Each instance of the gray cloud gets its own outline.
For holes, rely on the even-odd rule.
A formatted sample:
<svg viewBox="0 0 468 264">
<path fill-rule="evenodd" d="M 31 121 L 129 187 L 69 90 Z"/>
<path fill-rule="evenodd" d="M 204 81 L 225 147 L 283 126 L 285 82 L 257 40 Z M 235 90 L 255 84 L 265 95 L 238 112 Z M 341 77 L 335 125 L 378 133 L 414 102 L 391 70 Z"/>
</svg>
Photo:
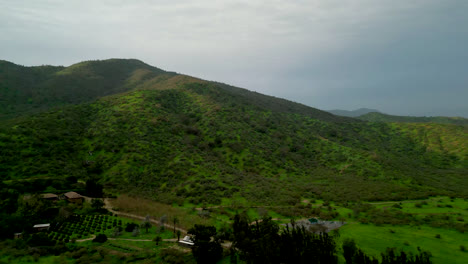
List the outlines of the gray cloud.
<svg viewBox="0 0 468 264">
<path fill-rule="evenodd" d="M 89 59 L 103 59 L 112 57 L 137 58 L 155 66 L 213 80 L 220 81 L 268 94 L 282 97 L 323 109 L 370 107 L 394 114 L 433 115 L 468 115 L 468 107 L 465 102 L 468 97 L 468 53 L 466 49 L 468 42 L 467 16 L 468 2 L 461 0 L 438 1 L 434 0 L 396 1 L 350 0 L 280 1 L 194 1 L 190 0 L 176 1 L 32 1 L 21 0 L 17 1 L 0 1 L 0 58 L 26 65 L 55 64 L 66 65 Z"/>
</svg>

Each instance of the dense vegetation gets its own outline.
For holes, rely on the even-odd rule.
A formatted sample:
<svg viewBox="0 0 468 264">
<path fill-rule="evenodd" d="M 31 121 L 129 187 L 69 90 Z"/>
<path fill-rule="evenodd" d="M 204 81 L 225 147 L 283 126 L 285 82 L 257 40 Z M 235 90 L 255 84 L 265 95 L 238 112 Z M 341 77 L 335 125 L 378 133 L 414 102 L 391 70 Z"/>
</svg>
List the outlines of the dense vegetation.
<svg viewBox="0 0 468 264">
<path fill-rule="evenodd" d="M 165 210 L 151 215 L 162 217 L 169 211 L 180 217 L 181 226 L 210 222 L 219 229 L 194 227 L 193 234 L 201 234 L 201 240 L 212 256 L 220 256 L 219 247 L 211 243 L 213 237 L 219 238 L 220 227 L 224 237 L 238 210 L 253 212 L 253 207 L 258 208 L 257 217 L 268 213 L 287 218 L 316 216 L 324 220 L 352 221 L 355 228 L 368 229 L 390 226 L 392 232 L 412 226 L 430 228 L 433 233 L 467 232 L 465 199 L 468 199 L 468 126 L 462 123 L 452 124 L 390 122 L 371 122 L 338 116 L 299 104 L 223 84 L 204 81 L 192 77 L 165 72 L 135 60 L 109 60 L 79 63 L 70 67 L 24 67 L 0 61 L 0 91 L 5 94 L 0 105 L 0 233 L 2 239 L 11 237 L 12 232 L 31 229 L 32 224 L 48 221 L 62 223 L 51 230 L 51 237 L 36 236 L 29 245 L 14 242 L 10 245 L 21 252 L 44 242 L 51 251 L 60 254 L 68 250 L 70 256 L 108 260 L 88 248 L 64 248 L 65 241 L 105 231 L 105 235 L 111 237 L 115 226 L 98 217 L 83 216 L 88 213 L 98 214 L 100 205 L 80 207 L 63 203 L 54 206 L 32 194 L 32 199 L 21 198 L 26 194 L 51 192 L 62 193 L 73 190 L 94 197 L 108 196 L 118 193 L 127 200 L 138 201 L 145 197 L 164 203 L 157 207 Z M 299 237 L 310 244 L 329 239 L 290 230 L 277 233 L 275 247 L 287 250 L 281 243 L 288 240 L 288 236 Z M 196 252 L 190 259 L 168 249 L 160 251 L 158 258 L 188 261 L 200 260 Z M 263 258 L 252 244 L 247 244 L 240 252 L 231 252 L 233 256 Z M 367 261 L 366 254 L 355 247 L 349 263 Z M 409 208 L 404 202 L 384 202 L 379 206 L 377 201 L 403 201 L 412 199 L 426 199 Z M 108 241 L 103 244 L 129 253 L 133 250 L 112 240 L 112 247 Z M 402 254 L 391 251 L 380 255 L 380 260 L 400 258 Z M 82 216 L 57 220 L 56 215 L 69 216 L 71 212 Z M 144 210 L 155 207 L 142 203 L 132 209 Z M 451 202 L 433 201 L 439 194 Z M 414 258 L 426 258 L 413 250 Z M 250 234 L 258 237 L 260 233 L 252 229 Z M 145 252 L 147 258 L 155 257 L 154 253 Z M 117 205 L 125 210 L 125 201 Z M 272 223 L 269 230 L 279 230 Z M 312 252 L 295 252 L 306 256 Z M 369 257 L 369 263 L 376 263 Z"/>
<path fill-rule="evenodd" d="M 99 97 L 126 91 L 147 80 L 163 74 L 170 74 L 136 60 L 126 60 L 113 59 L 104 61 L 86 61 L 67 67 L 48 66 L 26 67 L 0 60 L 0 114 L 0 120 L 21 114 L 41 111 L 72 103 L 74 104 L 91 101 Z"/>
<path fill-rule="evenodd" d="M 37 179 L 59 181 L 71 176 L 80 179 L 97 179 L 109 189 L 132 191 L 170 203 L 219 204 L 236 197 L 242 197 L 248 204 L 277 205 L 296 204 L 304 197 L 346 202 L 364 200 L 370 201 L 415 199 L 435 195 L 451 195 L 467 197 L 468 152 L 466 126 L 370 123 L 333 115 L 316 109 L 221 84 L 206 82 L 179 75 L 153 78 L 128 92 L 102 98 L 91 103 L 63 107 L 58 110 L 23 116 L 2 122 L 0 129 L 0 175 L 5 182 L 22 193 L 25 182 Z M 79 68 L 81 72 L 101 72 L 98 62 L 74 65 L 61 71 L 67 73 Z M 107 70 L 109 61 L 102 65 Z"/>
<path fill-rule="evenodd" d="M 62 200 L 50 202 L 37 195 L 21 197 L 18 205 L 11 205 L 10 214 L 6 215 L 2 214 L 0 245 L 0 263 L 23 263 L 27 262 L 54 263 L 131 263 L 144 261 L 154 263 L 193 263 L 193 257 L 182 250 L 173 248 L 174 243 L 162 242 L 162 239 L 174 238 L 174 234 L 160 226 L 154 228 L 145 221 L 140 224 L 130 220 L 110 215 L 106 210 L 101 208 L 100 199 L 94 199 L 90 202 L 76 204 Z M 38 223 L 50 223 L 50 229 L 39 231 L 33 229 L 31 225 Z M 5 240 L 5 238 L 12 238 L 13 232 L 20 232 L 21 238 Z M 0 211 L 7 210 L 2 203 Z M 140 233 L 140 227 L 147 230 Z M 151 240 L 155 237 L 156 244 Z"/>
<path fill-rule="evenodd" d="M 227 237 L 234 242 L 229 249 L 230 263 L 238 263 L 239 259 L 246 263 L 311 263 L 338 264 L 340 250 L 337 245 L 338 233 L 330 234 L 319 232 L 315 233 L 295 225 L 294 221 L 284 227 L 279 225 L 267 217 L 252 224 L 246 215 L 237 214 L 229 234 L 217 233 L 215 226 L 196 225 L 188 232 L 193 235 L 194 243 L 192 251 L 197 263 L 216 263 L 222 258 L 222 249 L 221 242 L 223 237 Z M 427 264 L 432 263 L 430 253 L 419 250 L 418 254 L 414 255 L 403 251 L 398 252 L 394 249 L 388 248 L 386 252 L 382 253 L 379 259 L 369 256 L 356 246 L 354 240 L 346 239 L 343 244 L 343 256 L 347 264 L 399 264 L 403 263 L 410 264 L 422 263 Z"/>
</svg>

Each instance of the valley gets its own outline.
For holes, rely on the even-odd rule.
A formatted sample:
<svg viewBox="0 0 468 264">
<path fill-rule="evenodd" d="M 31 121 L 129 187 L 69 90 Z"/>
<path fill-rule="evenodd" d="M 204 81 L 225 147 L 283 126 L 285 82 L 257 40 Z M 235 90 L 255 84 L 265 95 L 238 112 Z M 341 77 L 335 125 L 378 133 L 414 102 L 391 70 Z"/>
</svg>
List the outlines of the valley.
<svg viewBox="0 0 468 264">
<path fill-rule="evenodd" d="M 55 214 L 40 212 L 26 220 L 22 196 L 47 193 L 63 193 L 71 190 L 97 198 L 105 198 L 106 207 L 110 212 L 91 211 L 90 205 L 76 206 L 63 203 L 53 210 L 66 210 L 81 217 L 109 214 L 125 224 L 134 221 L 140 223 L 148 214 L 156 226 L 163 218 L 177 218 L 177 228 L 170 232 L 170 222 L 165 233 L 154 231 L 146 236 L 141 229 L 138 241 L 109 240 L 100 246 L 91 241 L 66 242 L 73 252 L 81 250 L 97 261 L 120 263 L 132 259 L 139 262 L 146 258 L 173 257 L 186 262 L 195 261 L 188 250 L 174 249 L 174 241 L 161 241 L 163 247 L 154 245 L 153 238 L 174 239 L 176 229 L 184 234 L 196 225 L 214 226 L 223 240 L 231 241 L 236 218 L 240 215 L 252 222 L 267 217 L 282 230 L 289 221 L 315 218 L 346 223 L 336 231 L 331 231 L 336 242 L 339 263 L 345 263 L 342 246 L 345 240 L 352 238 L 364 253 L 379 259 L 388 247 L 418 255 L 418 248 L 431 252 L 433 263 L 461 263 L 466 259 L 468 202 L 468 126 L 462 118 L 452 122 L 408 119 L 368 120 L 337 116 L 308 106 L 230 86 L 162 70 L 136 60 L 114 60 L 84 62 L 68 67 L 25 67 L 6 62 L 0 63 L 0 92 L 5 95 L 0 114 L 0 167 L 3 226 L 4 238 L 10 238 L 12 233 L 8 226 L 20 229 L 44 218 L 56 222 Z M 60 257 L 40 256 L 38 263 L 54 262 L 77 263 L 71 252 Z M 14 263 L 16 250 L 2 251 L 2 261 Z M 219 263 L 230 263 L 231 253 L 226 249 Z M 122 239 L 132 239 L 131 233 L 123 233 Z M 110 238 L 114 229 L 109 228 L 106 234 Z M 92 191 L 97 186 L 101 188 L 98 195 Z M 10 244 L 4 248 L 15 248 Z"/>
</svg>

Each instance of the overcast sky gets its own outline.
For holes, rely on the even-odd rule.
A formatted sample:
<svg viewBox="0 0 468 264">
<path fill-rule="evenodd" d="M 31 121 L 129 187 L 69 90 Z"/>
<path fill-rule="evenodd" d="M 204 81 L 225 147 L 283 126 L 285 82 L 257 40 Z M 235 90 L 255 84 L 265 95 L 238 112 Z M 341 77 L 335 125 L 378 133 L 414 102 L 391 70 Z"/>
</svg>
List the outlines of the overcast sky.
<svg viewBox="0 0 468 264">
<path fill-rule="evenodd" d="M 312 0 L 306 1 L 254 0 L 240 1 L 166 0 L 100 1 L 92 0 L 68 1 L 16 0 L 0 0 L 0 58 L 22 65 L 38 65 L 47 64 L 67 66 L 85 60 L 115 58 L 135 58 L 157 67 L 206 79 L 219 81 L 266 94 L 288 99 L 325 110 L 334 109 L 351 110 L 362 107 L 374 108 L 390 114 L 407 115 L 444 115 L 468 117 L 468 0 Z"/>
</svg>

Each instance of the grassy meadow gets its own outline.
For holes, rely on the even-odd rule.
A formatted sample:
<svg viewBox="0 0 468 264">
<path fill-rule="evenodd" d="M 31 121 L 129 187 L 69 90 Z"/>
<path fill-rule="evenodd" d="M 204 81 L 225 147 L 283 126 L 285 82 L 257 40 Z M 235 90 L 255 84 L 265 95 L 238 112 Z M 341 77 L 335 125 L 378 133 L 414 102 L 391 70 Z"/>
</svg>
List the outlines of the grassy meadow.
<svg viewBox="0 0 468 264">
<path fill-rule="evenodd" d="M 417 253 L 417 247 L 432 253 L 434 264 L 460 264 L 465 263 L 468 256 L 468 252 L 462 252 L 459 247 L 463 245 L 467 246 L 468 242 L 468 235 L 457 231 L 425 226 L 394 226 L 386 225 L 378 226 L 371 224 L 349 223 L 340 228 L 341 239 L 349 238 L 353 238 L 358 246 L 365 252 L 378 258 L 381 252 L 384 252 L 386 248 L 392 247 L 409 252 Z M 440 238 L 435 237 L 440 234 Z"/>
<path fill-rule="evenodd" d="M 367 217 L 372 218 L 364 213 L 355 214 L 352 204 L 347 207 L 337 203 L 327 203 L 323 200 L 303 199 L 303 205 L 308 204 L 314 208 L 322 208 L 331 207 L 331 211 L 339 213 L 335 218 L 329 220 L 343 221 L 347 223 L 339 229 L 340 241 L 349 238 L 354 239 L 359 247 L 368 254 L 377 257 L 389 247 L 400 249 L 408 252 L 417 253 L 418 248 L 432 253 L 434 264 L 465 263 L 468 253 L 461 250 L 461 246 L 468 247 L 468 235 L 453 228 L 437 227 L 437 223 L 429 222 L 429 224 L 386 224 L 360 223 Z M 235 214 L 244 211 L 252 221 L 259 219 L 264 215 L 272 216 L 279 223 L 287 223 L 292 219 L 297 220 L 320 216 L 312 213 L 303 215 L 286 216 L 277 212 L 284 210 L 284 207 L 267 206 L 254 208 L 242 207 L 242 203 L 236 203 L 236 201 L 225 201 L 226 206 L 207 208 L 210 213 L 209 218 L 203 218 L 199 215 L 199 211 L 188 205 L 181 207 L 177 205 L 173 206 L 164 205 L 150 200 L 125 196 L 121 196 L 113 201 L 113 205 L 118 206 L 123 211 L 137 214 L 176 215 L 180 218 L 182 227 L 190 227 L 190 222 L 197 223 L 213 224 L 219 228 L 230 225 Z M 451 222 L 464 224 L 468 216 L 468 200 L 459 198 L 452 198 L 444 196 L 438 196 L 422 200 L 388 201 L 365 203 L 368 205 L 374 207 L 376 211 L 368 211 L 367 214 L 376 214 L 379 210 L 384 211 L 392 209 L 415 218 L 410 221 L 421 221 L 427 216 L 450 216 Z M 222 263 L 230 263 L 225 258 Z M 401 206 L 400 210 L 394 206 Z"/>
</svg>

